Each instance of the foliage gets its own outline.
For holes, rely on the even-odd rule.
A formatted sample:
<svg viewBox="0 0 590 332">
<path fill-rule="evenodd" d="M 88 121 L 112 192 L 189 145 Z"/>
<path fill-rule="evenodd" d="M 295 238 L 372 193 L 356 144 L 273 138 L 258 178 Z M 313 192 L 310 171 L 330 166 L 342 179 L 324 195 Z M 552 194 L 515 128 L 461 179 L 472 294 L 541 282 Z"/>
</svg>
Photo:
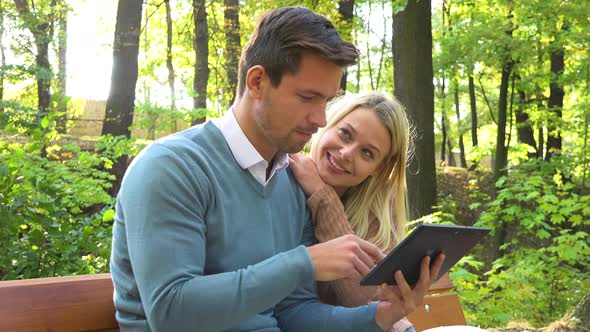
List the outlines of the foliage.
<svg viewBox="0 0 590 332">
<path fill-rule="evenodd" d="M 492 228 L 492 237 L 499 236 L 504 237 L 501 256 L 488 266 L 484 265 L 485 257 L 469 258 L 456 268 L 453 277 L 463 300 L 464 311 L 470 324 L 492 327 L 505 326 L 508 321 L 527 321 L 539 327 L 559 318 L 576 304 L 590 287 L 590 235 L 590 195 L 579 193 L 575 184 L 563 174 L 570 174 L 565 170 L 563 161 L 556 158 L 549 163 L 540 161 L 529 161 L 514 169 L 497 183 L 498 189 L 497 197 L 487 204 L 487 210 L 481 216 L 476 225 Z M 508 234 L 496 234 L 501 225 L 507 225 Z"/>
<path fill-rule="evenodd" d="M 0 260 L 0 280 L 101 272 L 109 270 L 107 264 L 110 253 L 110 245 L 113 199 L 106 192 L 113 177 L 105 171 L 114 156 L 121 152 L 120 144 L 101 143 L 106 152 L 102 154 L 81 150 L 77 144 L 58 145 L 53 143 L 58 137 L 55 132 L 55 113 L 50 113 L 38 120 L 32 110 L 32 116 L 23 116 L 27 109 L 23 107 L 16 111 L 17 106 L 7 110 L 3 115 L 13 115 L 0 132 L 4 138 L 0 142 L 0 249 L 4 254 Z"/>
</svg>

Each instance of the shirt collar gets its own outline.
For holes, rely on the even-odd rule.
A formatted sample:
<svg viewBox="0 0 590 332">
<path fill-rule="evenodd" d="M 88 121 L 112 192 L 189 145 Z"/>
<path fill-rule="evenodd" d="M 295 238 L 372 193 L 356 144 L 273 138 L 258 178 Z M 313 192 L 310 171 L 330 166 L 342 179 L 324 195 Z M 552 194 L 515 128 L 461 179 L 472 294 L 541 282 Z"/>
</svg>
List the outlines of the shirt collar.
<svg viewBox="0 0 590 332">
<path fill-rule="evenodd" d="M 234 157 L 242 169 L 250 169 L 254 166 L 259 165 L 264 166 L 264 171 L 268 167 L 268 163 L 261 155 L 247 138 L 240 126 L 233 112 L 233 107 L 230 108 L 223 117 L 211 120 L 215 124 L 222 133 L 225 138 Z M 288 154 L 280 152 L 274 157 L 274 165 L 268 180 L 272 177 L 273 174 L 287 168 L 289 164 Z"/>
</svg>

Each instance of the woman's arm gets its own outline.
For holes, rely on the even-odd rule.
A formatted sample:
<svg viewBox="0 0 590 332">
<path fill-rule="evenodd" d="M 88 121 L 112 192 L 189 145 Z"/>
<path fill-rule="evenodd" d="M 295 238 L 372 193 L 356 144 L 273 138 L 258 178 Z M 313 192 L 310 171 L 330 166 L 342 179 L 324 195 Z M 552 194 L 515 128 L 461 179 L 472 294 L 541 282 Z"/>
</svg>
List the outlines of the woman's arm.
<svg viewBox="0 0 590 332">
<path fill-rule="evenodd" d="M 303 189 L 308 195 L 307 205 L 310 209 L 315 227 L 315 235 L 318 241 L 323 242 L 348 234 L 354 234 L 346 215 L 343 204 L 333 188 L 323 182 L 319 176 L 314 162 L 309 158 L 299 155 L 291 156 L 290 163 L 292 170 Z M 379 286 L 361 286 L 358 282 L 347 279 L 341 279 L 333 282 L 318 284 L 320 298 L 329 297 L 329 303 L 349 307 L 355 307 L 366 304 L 380 298 Z M 393 332 L 404 331 L 413 325 L 404 318 L 395 324 L 389 331 Z"/>
<path fill-rule="evenodd" d="M 326 185 L 308 198 L 307 204 L 311 211 L 313 220 L 315 224 L 315 234 L 318 241 L 323 242 L 347 234 L 354 234 L 348 221 L 339 197 L 330 186 Z M 348 307 L 354 307 L 366 304 L 380 298 L 380 294 L 379 287 L 373 286 L 362 286 L 356 281 L 345 279 L 341 279 L 325 284 L 318 285 L 319 288 L 318 293 L 329 297 L 334 297 L 336 304 Z M 393 332 L 404 331 L 413 325 L 405 318 L 396 323 L 389 331 Z"/>
</svg>

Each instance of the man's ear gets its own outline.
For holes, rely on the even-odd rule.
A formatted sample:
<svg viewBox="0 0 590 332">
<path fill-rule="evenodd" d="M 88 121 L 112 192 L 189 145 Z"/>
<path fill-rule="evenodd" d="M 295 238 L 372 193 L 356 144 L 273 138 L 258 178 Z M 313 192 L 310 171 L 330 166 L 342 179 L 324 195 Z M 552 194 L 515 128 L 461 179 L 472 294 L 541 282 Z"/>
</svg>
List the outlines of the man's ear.
<svg viewBox="0 0 590 332">
<path fill-rule="evenodd" d="M 263 93 L 266 85 L 266 80 L 268 80 L 268 75 L 267 77 L 264 67 L 257 65 L 250 68 L 247 73 L 245 83 L 246 83 L 247 93 L 253 98 L 257 99 L 264 95 Z"/>
</svg>

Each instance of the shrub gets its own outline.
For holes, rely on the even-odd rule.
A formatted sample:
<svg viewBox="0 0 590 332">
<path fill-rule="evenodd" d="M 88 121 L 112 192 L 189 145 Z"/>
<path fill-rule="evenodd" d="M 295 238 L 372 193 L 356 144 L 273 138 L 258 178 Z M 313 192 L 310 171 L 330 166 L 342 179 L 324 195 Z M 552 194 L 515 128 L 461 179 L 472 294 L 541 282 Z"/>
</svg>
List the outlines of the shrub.
<svg viewBox="0 0 590 332">
<path fill-rule="evenodd" d="M 562 161 L 557 158 L 551 162 L 531 161 L 523 164 L 498 181 L 496 198 L 487 204 L 487 209 L 481 216 L 476 225 L 492 228 L 492 236 L 497 236 L 500 228 L 504 231 L 500 257 L 494 261 L 488 269 L 484 269 L 485 264 L 481 260 L 470 258 L 455 268 L 453 275 L 458 290 L 464 302 L 463 307 L 470 324 L 490 327 L 503 326 L 510 321 L 527 321 L 538 326 L 544 326 L 551 321 L 559 319 L 581 299 L 590 287 L 590 251 L 588 230 L 590 226 L 590 195 L 579 194 L 574 183 L 564 178 L 561 165 Z"/>
</svg>

